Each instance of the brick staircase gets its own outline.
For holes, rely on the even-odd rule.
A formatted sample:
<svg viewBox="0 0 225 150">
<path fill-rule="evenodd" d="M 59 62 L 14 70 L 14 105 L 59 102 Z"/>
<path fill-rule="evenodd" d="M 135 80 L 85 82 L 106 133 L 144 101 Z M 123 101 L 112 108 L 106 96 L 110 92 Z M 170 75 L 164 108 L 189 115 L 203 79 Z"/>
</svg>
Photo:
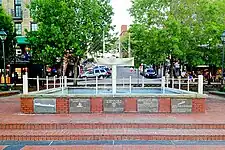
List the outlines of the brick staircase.
<svg viewBox="0 0 225 150">
<path fill-rule="evenodd" d="M 205 114 L 197 114 L 199 113 L 191 114 L 143 114 L 133 113 L 125 114 L 127 113 L 119 114 L 76 114 L 32 115 L 27 115 L 19 113 L 19 99 L 11 98 L 0 100 L 0 140 L 30 140 L 34 141 L 49 140 L 120 140 L 225 140 L 225 116 L 224 114 L 225 102 L 223 98 L 219 99 L 213 97 L 207 104 L 207 110 Z"/>
<path fill-rule="evenodd" d="M 118 121 L 114 120 L 110 117 L 106 120 L 105 116 L 95 118 L 94 115 L 89 121 L 82 120 L 82 114 L 80 118 L 71 123 L 68 116 L 57 116 L 47 117 L 50 119 L 48 123 L 46 122 L 38 123 L 37 117 L 41 120 L 41 116 L 36 117 L 36 122 L 29 122 L 29 118 L 27 121 L 18 123 L 0 123 L 0 140 L 31 140 L 35 141 L 40 140 L 225 140 L 225 124 L 217 123 L 219 124 L 201 123 L 169 123 L 161 122 L 144 123 L 140 121 L 142 119 L 147 119 L 141 115 L 135 115 L 134 119 L 138 117 L 140 122 L 131 121 L 132 118 L 127 118 L 126 116 L 121 121 L 121 116 Z M 63 117 L 65 121 L 68 117 L 68 121 L 60 122 Z M 54 118 L 53 122 L 50 121 Z M 101 119 L 98 122 L 97 119 Z M 79 115 L 76 115 L 77 118 Z M 46 115 L 44 118 L 46 119 Z"/>
</svg>

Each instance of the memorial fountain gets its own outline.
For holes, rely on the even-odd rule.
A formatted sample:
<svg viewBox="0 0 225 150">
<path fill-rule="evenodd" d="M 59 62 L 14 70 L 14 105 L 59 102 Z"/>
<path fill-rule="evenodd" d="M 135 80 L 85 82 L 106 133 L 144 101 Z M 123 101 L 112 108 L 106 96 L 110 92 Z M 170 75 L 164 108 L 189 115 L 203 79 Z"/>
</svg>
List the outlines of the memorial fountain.
<svg viewBox="0 0 225 150">
<path fill-rule="evenodd" d="M 21 113 L 33 113 L 42 114 L 44 113 L 57 114 L 66 113 L 64 114 L 73 113 L 121 113 L 125 112 L 128 113 L 132 112 L 147 113 L 205 113 L 205 101 L 207 96 L 203 94 L 203 80 L 202 76 L 199 76 L 198 93 L 188 91 L 169 88 L 165 86 L 165 79 L 163 76 L 161 79 L 161 87 L 157 88 L 133 88 L 130 81 L 130 88 L 117 89 L 117 66 L 134 66 L 134 58 L 111 58 L 99 58 L 95 61 L 100 65 L 108 65 L 112 67 L 112 89 L 108 90 L 109 89 L 99 88 L 97 85 L 98 80 L 96 78 L 96 88 L 94 89 L 89 87 L 83 88 L 68 87 L 62 86 L 61 88 L 57 88 L 34 92 L 28 93 L 28 80 L 27 75 L 24 75 L 23 82 L 23 86 L 24 92 L 21 96 Z"/>
</svg>

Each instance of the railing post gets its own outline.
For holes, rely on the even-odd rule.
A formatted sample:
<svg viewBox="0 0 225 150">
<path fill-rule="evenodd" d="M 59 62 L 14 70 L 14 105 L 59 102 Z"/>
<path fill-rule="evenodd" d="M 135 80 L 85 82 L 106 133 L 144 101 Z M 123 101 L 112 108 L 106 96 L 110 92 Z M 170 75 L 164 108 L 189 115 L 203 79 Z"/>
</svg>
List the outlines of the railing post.
<svg viewBox="0 0 225 150">
<path fill-rule="evenodd" d="M 188 76 L 187 81 L 187 91 L 190 91 L 190 80 Z"/>
<path fill-rule="evenodd" d="M 142 87 L 144 87 L 144 75 L 142 78 Z"/>
<path fill-rule="evenodd" d="M 64 76 L 62 76 L 61 79 L 62 80 L 61 83 L 62 85 L 61 86 L 63 90 L 64 84 Z"/>
<path fill-rule="evenodd" d="M 96 96 L 98 93 L 98 76 L 96 76 Z"/>
<path fill-rule="evenodd" d="M 129 86 L 130 92 L 131 94 L 131 89 L 132 79 L 130 75 L 130 81 Z"/>
<path fill-rule="evenodd" d="M 37 91 L 40 91 L 39 84 L 39 76 L 37 76 Z"/>
<path fill-rule="evenodd" d="M 56 77 L 55 75 L 53 81 L 54 79 L 53 83 L 54 82 L 53 84 L 55 85 L 53 85 L 55 89 L 56 87 Z"/>
<path fill-rule="evenodd" d="M 123 78 L 123 88 L 125 88 L 124 77 Z"/>
<path fill-rule="evenodd" d="M 179 85 L 179 91 L 181 88 L 181 77 L 179 75 L 178 79 Z"/>
<path fill-rule="evenodd" d="M 172 88 L 174 88 L 174 77 L 172 77 Z"/>
<path fill-rule="evenodd" d="M 60 85 L 60 89 L 61 87 L 61 75 L 59 78 L 60 84 L 59 82 Z"/>
<path fill-rule="evenodd" d="M 85 78 L 85 87 L 87 87 L 87 78 Z"/>
<path fill-rule="evenodd" d="M 170 77 L 166 76 L 166 86 L 168 89 L 169 85 L 169 78 Z"/>
<path fill-rule="evenodd" d="M 64 85 L 66 89 L 67 86 L 67 76 L 64 76 Z"/>
<path fill-rule="evenodd" d="M 203 94 L 203 85 L 204 87 L 203 82 L 203 75 L 198 75 L 198 92 L 199 94 Z"/>
<path fill-rule="evenodd" d="M 46 89 L 48 89 L 48 76 L 46 76 Z"/>
<path fill-rule="evenodd" d="M 28 94 L 28 75 L 26 74 L 24 75 L 23 76 L 23 94 Z"/>
<path fill-rule="evenodd" d="M 163 76 L 161 80 L 161 87 L 164 95 L 165 93 L 165 77 Z"/>
<path fill-rule="evenodd" d="M 62 95 L 64 93 L 64 89 L 63 82 L 64 79 L 62 75 L 61 77 L 61 85 Z"/>
</svg>

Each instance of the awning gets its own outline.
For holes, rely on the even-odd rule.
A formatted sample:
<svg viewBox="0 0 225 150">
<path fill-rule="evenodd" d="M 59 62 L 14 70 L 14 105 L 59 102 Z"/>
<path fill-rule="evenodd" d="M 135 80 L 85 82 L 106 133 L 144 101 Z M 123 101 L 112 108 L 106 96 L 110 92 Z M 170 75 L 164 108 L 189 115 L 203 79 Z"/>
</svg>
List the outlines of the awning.
<svg viewBox="0 0 225 150">
<path fill-rule="evenodd" d="M 30 43 L 28 42 L 26 37 L 24 36 L 17 36 L 16 38 L 18 46 L 19 45 L 26 45 Z"/>
<path fill-rule="evenodd" d="M 199 65 L 195 67 L 199 68 L 208 68 L 210 66 L 206 65 Z"/>
</svg>

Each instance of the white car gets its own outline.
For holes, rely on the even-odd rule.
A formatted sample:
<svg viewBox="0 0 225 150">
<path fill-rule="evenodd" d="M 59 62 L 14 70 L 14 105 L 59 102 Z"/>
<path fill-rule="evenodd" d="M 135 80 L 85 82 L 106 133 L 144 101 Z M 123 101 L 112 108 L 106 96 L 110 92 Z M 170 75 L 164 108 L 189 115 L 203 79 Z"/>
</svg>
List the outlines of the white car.
<svg viewBox="0 0 225 150">
<path fill-rule="evenodd" d="M 85 79 L 92 78 L 96 78 L 96 75 L 99 79 L 103 79 L 108 76 L 108 74 L 106 70 L 104 69 L 93 69 L 95 70 L 88 71 L 80 75 L 80 77 Z"/>
</svg>

